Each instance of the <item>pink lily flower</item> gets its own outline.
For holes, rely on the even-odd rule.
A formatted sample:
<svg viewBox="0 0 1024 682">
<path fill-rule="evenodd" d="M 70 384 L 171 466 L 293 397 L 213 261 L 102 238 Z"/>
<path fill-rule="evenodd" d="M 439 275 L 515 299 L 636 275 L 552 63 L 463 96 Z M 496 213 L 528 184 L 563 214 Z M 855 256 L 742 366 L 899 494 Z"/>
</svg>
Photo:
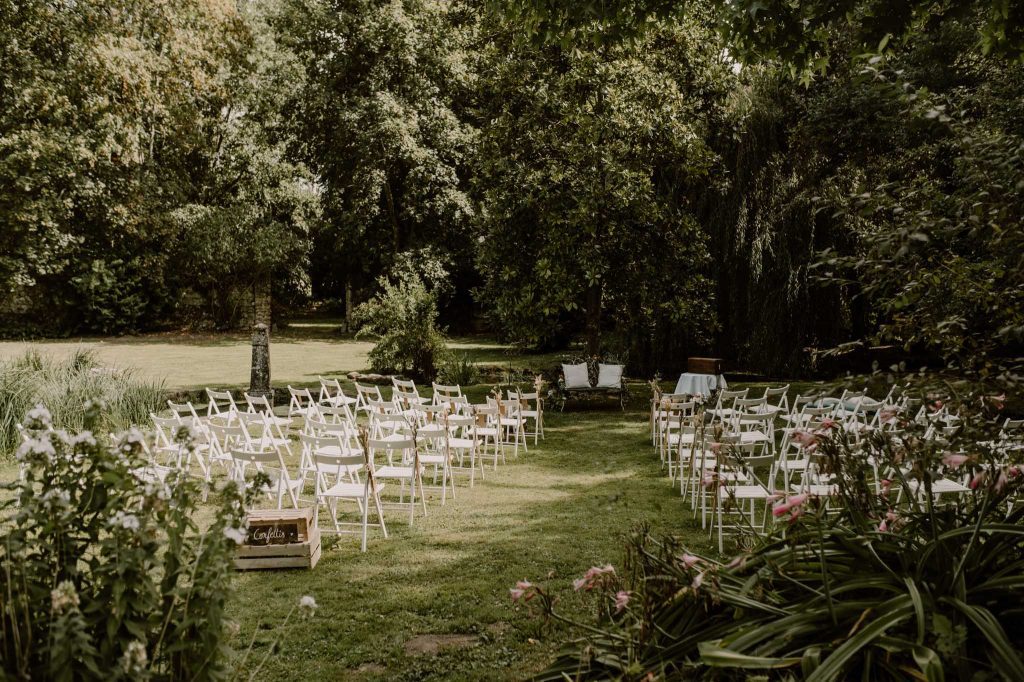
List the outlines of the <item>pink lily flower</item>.
<svg viewBox="0 0 1024 682">
<path fill-rule="evenodd" d="M 837 424 L 835 420 L 829 417 L 825 417 L 821 423 L 821 428 L 824 430 L 830 430 L 836 428 Z"/>
<path fill-rule="evenodd" d="M 702 572 L 696 575 L 692 582 L 692 587 L 694 591 L 698 590 L 701 586 L 703 582 L 704 573 Z"/>
<path fill-rule="evenodd" d="M 943 465 L 952 469 L 956 469 L 963 465 L 970 458 L 967 456 L 950 452 L 946 452 L 942 458 Z"/>
<path fill-rule="evenodd" d="M 878 527 L 878 531 L 884 533 L 888 531 L 888 528 L 887 521 L 883 519 L 879 525 Z"/>
<path fill-rule="evenodd" d="M 616 613 L 623 611 L 627 606 L 630 600 L 631 593 L 627 591 L 618 591 L 615 596 L 615 601 Z"/>
<path fill-rule="evenodd" d="M 980 484 L 984 482 L 987 476 L 987 472 L 981 471 L 974 476 L 971 480 L 969 484 L 969 488 L 973 490 L 977 489 Z"/>
<path fill-rule="evenodd" d="M 685 568 L 689 569 L 701 561 L 700 558 L 692 554 L 684 553 L 678 557 L 681 563 Z"/>
<path fill-rule="evenodd" d="M 745 555 L 739 555 L 733 558 L 726 566 L 727 568 L 732 569 L 742 569 L 747 561 L 748 556 L 744 554 Z"/>
<path fill-rule="evenodd" d="M 807 449 L 814 449 L 817 445 L 818 437 L 814 434 L 804 430 L 797 430 L 792 433 L 792 440 L 797 443 L 801 447 Z"/>
</svg>

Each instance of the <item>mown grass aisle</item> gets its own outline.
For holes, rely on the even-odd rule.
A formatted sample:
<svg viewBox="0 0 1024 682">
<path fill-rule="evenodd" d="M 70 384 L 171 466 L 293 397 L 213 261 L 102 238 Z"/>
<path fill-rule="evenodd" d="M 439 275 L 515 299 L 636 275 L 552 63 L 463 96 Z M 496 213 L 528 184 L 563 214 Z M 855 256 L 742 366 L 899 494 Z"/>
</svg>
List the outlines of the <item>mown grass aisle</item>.
<svg viewBox="0 0 1024 682">
<path fill-rule="evenodd" d="M 230 644 L 241 653 L 256 634 L 245 669 L 250 671 L 264 659 L 273 641 L 281 641 L 257 675 L 257 679 L 464 679 L 520 679 L 544 667 L 567 633 L 545 627 L 524 610 L 514 610 L 507 590 L 519 579 L 538 580 L 562 590 L 561 610 L 583 615 L 591 608 L 587 600 L 571 593 L 571 581 L 592 565 L 621 562 L 624 533 L 643 519 L 657 532 L 681 534 L 700 548 L 707 544 L 690 517 L 687 506 L 663 476 L 648 439 L 646 413 L 638 409 L 622 414 L 616 407 L 594 406 L 568 414 L 548 413 L 547 439 L 480 481 L 472 490 L 462 484 L 444 508 L 434 499 L 427 518 L 419 517 L 410 529 L 399 511 L 388 514 L 390 538 L 372 537 L 367 554 L 360 554 L 355 538 L 345 535 L 312 572 L 263 572 L 238 575 L 229 616 L 242 626 Z M 311 620 L 293 619 L 281 629 L 284 616 L 306 593 L 315 596 L 320 608 Z"/>
</svg>

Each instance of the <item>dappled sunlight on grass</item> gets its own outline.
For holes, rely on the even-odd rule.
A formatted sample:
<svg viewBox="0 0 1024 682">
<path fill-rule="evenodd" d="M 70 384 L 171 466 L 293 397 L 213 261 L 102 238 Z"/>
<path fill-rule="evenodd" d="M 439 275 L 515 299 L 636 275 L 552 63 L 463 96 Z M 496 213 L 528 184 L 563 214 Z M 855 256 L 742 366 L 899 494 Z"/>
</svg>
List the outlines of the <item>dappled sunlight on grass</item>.
<svg viewBox="0 0 1024 682">
<path fill-rule="evenodd" d="M 257 630 L 255 649 L 263 650 L 280 634 L 283 642 L 260 675 L 268 679 L 303 679 L 315 675 L 328 679 L 520 679 L 545 665 L 566 633 L 558 628 L 546 629 L 509 601 L 508 588 L 523 577 L 564 589 L 563 610 L 580 614 L 593 608 L 585 598 L 570 591 L 571 581 L 592 565 L 610 563 L 621 566 L 624 534 L 642 519 L 658 530 L 690 537 L 696 550 L 709 546 L 691 519 L 688 507 L 663 477 L 646 435 L 646 414 L 589 412 L 549 414 L 547 440 L 493 472 L 471 489 L 461 479 L 456 498 L 442 508 L 433 494 L 428 515 L 409 529 L 401 512 L 388 512 L 390 540 L 372 534 L 367 554 L 360 555 L 356 539 L 344 536 L 312 572 L 268 572 L 238 575 L 230 615 L 243 626 L 233 645 L 244 649 L 259 622 L 275 624 L 302 594 L 314 594 L 321 606 L 314 619 L 279 632 Z M 416 635 L 460 632 L 478 637 L 469 648 L 413 657 L 403 645 Z"/>
</svg>

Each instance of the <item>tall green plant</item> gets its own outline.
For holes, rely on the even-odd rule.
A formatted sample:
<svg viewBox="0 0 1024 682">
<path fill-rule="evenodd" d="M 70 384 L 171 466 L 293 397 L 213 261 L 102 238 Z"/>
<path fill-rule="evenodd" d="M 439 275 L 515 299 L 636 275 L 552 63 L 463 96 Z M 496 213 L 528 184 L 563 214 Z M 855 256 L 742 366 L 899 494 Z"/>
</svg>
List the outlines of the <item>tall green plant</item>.
<svg viewBox="0 0 1024 682">
<path fill-rule="evenodd" d="M 0 363 L 0 458 L 7 458 L 21 440 L 16 425 L 35 404 L 47 405 L 56 428 L 74 431 L 84 428 L 84 404 L 94 398 L 103 400 L 107 408 L 98 416 L 98 426 L 105 430 L 121 430 L 146 421 L 150 412 L 161 409 L 164 397 L 163 383 L 141 380 L 133 371 L 101 367 L 94 354 L 86 350 L 79 350 L 63 360 L 31 350 L 16 358 Z"/>
<path fill-rule="evenodd" d="M 3 485 L 0 520 L 5 529 L 0 551 L 0 670 L 10 679 L 97 680 L 119 679 L 222 680 L 227 675 L 224 610 L 229 591 L 234 548 L 243 536 L 243 490 L 232 481 L 219 490 L 218 503 L 208 525 L 200 526 L 196 514 L 201 492 L 199 484 L 173 472 L 163 480 L 145 473 L 147 461 L 142 434 L 133 429 L 110 440 L 100 434 L 103 410 L 101 402 L 88 402 L 83 409 L 83 429 L 74 435 L 54 428 L 50 413 L 42 406 L 35 407 L 24 420 L 29 438 L 17 451 L 22 474 L 17 482 Z M 185 429 L 180 436 L 189 447 Z"/>
<path fill-rule="evenodd" d="M 377 339 L 369 354 L 371 366 L 375 371 L 409 373 L 418 380 L 431 381 L 437 376 L 438 366 L 447 356 L 445 338 L 437 325 L 438 312 L 437 299 L 438 284 L 428 285 L 431 273 L 443 280 L 444 274 L 431 264 L 424 277 L 408 258 L 403 258 L 391 278 L 382 277 L 377 281 L 381 291 L 373 298 L 356 308 L 354 318 L 359 326 L 359 335 L 370 335 Z"/>
</svg>

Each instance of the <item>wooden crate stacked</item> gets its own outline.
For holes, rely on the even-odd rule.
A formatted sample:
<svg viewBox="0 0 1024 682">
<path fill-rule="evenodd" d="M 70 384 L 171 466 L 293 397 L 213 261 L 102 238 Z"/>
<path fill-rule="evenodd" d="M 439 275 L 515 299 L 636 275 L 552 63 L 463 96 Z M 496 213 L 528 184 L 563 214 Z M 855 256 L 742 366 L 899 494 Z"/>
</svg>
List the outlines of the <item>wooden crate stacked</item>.
<svg viewBox="0 0 1024 682">
<path fill-rule="evenodd" d="M 321 557 L 321 541 L 319 529 L 313 526 L 312 509 L 289 509 L 285 510 L 254 510 L 247 513 L 247 529 L 245 541 L 237 549 L 234 563 L 237 570 L 252 570 L 286 568 L 313 568 Z"/>
</svg>

